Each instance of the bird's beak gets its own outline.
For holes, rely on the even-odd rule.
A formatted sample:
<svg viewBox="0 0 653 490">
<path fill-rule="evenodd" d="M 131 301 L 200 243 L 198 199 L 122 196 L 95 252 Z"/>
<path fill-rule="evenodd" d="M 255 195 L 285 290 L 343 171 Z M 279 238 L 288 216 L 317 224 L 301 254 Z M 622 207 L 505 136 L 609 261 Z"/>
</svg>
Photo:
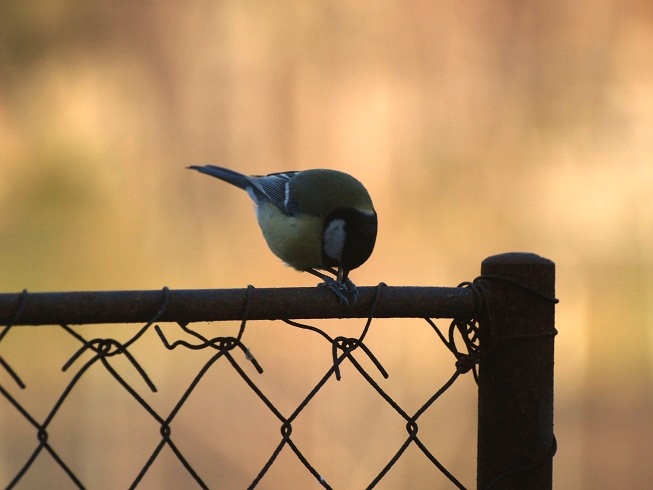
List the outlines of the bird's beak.
<svg viewBox="0 0 653 490">
<path fill-rule="evenodd" d="M 342 284 L 346 280 L 348 276 L 349 270 L 341 266 L 338 267 L 337 282 L 338 282 Z"/>
</svg>

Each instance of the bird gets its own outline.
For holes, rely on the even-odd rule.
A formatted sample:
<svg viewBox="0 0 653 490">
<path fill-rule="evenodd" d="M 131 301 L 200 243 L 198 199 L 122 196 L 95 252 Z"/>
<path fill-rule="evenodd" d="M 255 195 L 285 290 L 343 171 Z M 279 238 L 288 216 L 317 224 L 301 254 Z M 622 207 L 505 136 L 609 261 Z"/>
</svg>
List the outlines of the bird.
<svg viewBox="0 0 653 490">
<path fill-rule="evenodd" d="M 376 241 L 378 225 L 377 215 L 369 193 L 361 182 L 347 173 L 330 169 L 314 169 L 273 173 L 266 175 L 246 175 L 230 169 L 213 165 L 192 165 L 188 168 L 219 179 L 246 191 L 255 204 L 258 223 L 269 248 L 281 260 L 298 271 L 308 272 L 320 278 L 325 286 L 335 294 L 341 304 L 349 305 L 355 303 L 358 295 L 356 287 L 349 278 L 349 272 L 361 266 L 372 254 Z"/>
</svg>

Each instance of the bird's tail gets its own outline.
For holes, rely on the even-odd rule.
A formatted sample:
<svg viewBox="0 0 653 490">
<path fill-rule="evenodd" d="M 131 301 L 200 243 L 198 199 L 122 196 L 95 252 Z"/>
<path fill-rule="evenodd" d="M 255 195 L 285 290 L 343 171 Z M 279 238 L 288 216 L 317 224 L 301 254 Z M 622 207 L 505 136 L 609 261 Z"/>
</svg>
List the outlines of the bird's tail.
<svg viewBox="0 0 653 490">
<path fill-rule="evenodd" d="M 193 166 L 186 167 L 217 178 L 229 183 L 242 189 L 246 189 L 247 187 L 252 185 L 249 179 L 246 175 L 240 173 L 229 169 L 213 165 Z"/>
</svg>

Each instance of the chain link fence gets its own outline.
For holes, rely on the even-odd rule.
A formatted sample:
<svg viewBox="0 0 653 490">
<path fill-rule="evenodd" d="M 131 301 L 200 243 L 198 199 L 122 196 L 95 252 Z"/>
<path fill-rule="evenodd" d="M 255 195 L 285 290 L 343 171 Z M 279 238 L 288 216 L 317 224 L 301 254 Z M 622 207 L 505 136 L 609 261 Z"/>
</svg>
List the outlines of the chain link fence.
<svg viewBox="0 0 653 490">
<path fill-rule="evenodd" d="M 389 481 L 390 475 L 409 453 L 418 454 L 429 487 L 464 488 L 471 486 L 450 469 L 450 458 L 427 419 L 445 394 L 464 379 L 478 386 L 477 484 L 479 488 L 550 488 L 555 439 L 552 432 L 553 412 L 554 263 L 530 254 L 506 254 L 485 260 L 480 277 L 457 288 L 361 287 L 358 302 L 351 307 L 336 306 L 327 291 L 317 288 L 223 290 L 56 293 L 0 294 L 0 406 L 5 456 L 0 468 L 1 484 L 8 488 L 51 487 L 54 480 L 76 488 L 151 488 L 153 467 L 164 465 L 169 478 L 155 486 L 211 488 L 268 488 L 288 474 L 285 484 L 304 488 L 297 478 L 318 488 L 371 488 Z M 408 356 L 448 352 L 445 375 L 415 402 L 395 387 L 414 382 L 410 378 L 392 386 L 388 381 L 395 375 L 388 365 L 387 343 L 402 342 L 412 333 L 422 339 Z M 60 363 L 44 380 L 32 380 L 34 365 Z M 345 334 L 331 319 L 360 318 Z M 125 440 L 105 444 L 113 430 L 127 426 Z M 398 322 L 381 323 L 388 318 L 417 318 L 410 329 Z M 325 417 L 335 422 L 329 429 L 312 430 Z M 23 351 L 10 340 L 30 336 Z M 226 334 L 224 324 L 238 319 L 238 329 Z M 81 425 L 92 432 L 90 439 L 79 435 Z M 301 337 L 290 345 L 284 338 L 290 333 Z M 366 474 L 346 477 L 364 466 Z M 369 397 L 361 409 L 359 392 Z M 444 329 L 437 318 L 449 318 Z M 292 366 L 291 351 L 300 359 Z M 355 425 L 357 441 L 349 438 Z M 115 397 L 123 399 L 116 411 Z M 372 464 L 355 464 L 372 458 Z M 89 460 L 86 453 L 100 454 Z"/>
</svg>

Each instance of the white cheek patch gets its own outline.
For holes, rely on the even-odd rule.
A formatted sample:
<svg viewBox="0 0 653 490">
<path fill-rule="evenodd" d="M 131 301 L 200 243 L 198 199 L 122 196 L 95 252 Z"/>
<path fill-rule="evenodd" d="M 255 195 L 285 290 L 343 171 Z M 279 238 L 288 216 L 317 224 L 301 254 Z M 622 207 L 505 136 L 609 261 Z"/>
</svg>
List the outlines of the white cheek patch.
<svg viewBox="0 0 653 490">
<path fill-rule="evenodd" d="M 334 219 L 329 223 L 324 232 L 324 254 L 338 262 L 342 261 L 342 254 L 346 238 L 345 223 L 344 219 Z"/>
</svg>

